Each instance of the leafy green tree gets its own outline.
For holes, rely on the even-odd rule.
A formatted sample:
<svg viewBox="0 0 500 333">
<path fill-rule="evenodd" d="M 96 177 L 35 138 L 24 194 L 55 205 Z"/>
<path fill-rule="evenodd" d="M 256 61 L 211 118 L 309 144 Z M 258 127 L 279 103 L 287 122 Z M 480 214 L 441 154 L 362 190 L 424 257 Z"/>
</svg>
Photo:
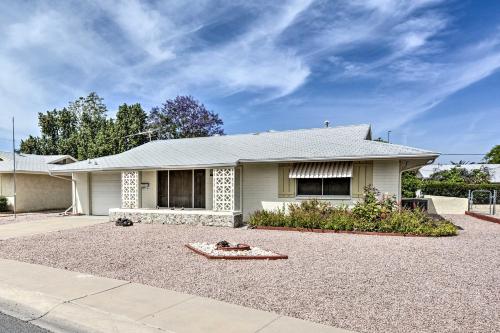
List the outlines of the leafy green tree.
<svg viewBox="0 0 500 333">
<path fill-rule="evenodd" d="M 500 164 L 500 145 L 496 145 L 486 154 L 484 159 L 486 163 L 493 164 Z"/>
<path fill-rule="evenodd" d="M 91 93 L 87 96 L 78 98 L 75 102 L 70 102 L 68 107 L 60 110 L 55 109 L 38 115 L 38 122 L 41 134 L 39 137 L 29 136 L 26 140 L 22 140 L 20 146 L 21 152 L 28 153 L 45 155 L 68 154 L 73 156 L 80 160 L 84 159 L 97 157 L 114 153 L 113 122 L 106 117 L 107 110 L 102 99 L 95 93 Z"/>
<path fill-rule="evenodd" d="M 112 132 L 110 132 L 110 124 L 106 117 L 107 109 L 102 98 L 93 92 L 86 97 L 81 97 L 75 101 L 70 103 L 68 110 L 77 116 L 78 120 L 77 149 L 77 159 L 81 160 L 84 159 L 93 158 L 105 155 L 112 154 L 113 150 L 113 141 Z"/>
<path fill-rule="evenodd" d="M 120 105 L 114 123 L 114 136 L 115 140 L 114 153 L 120 153 L 140 145 L 147 141 L 146 135 L 133 135 L 145 131 L 146 126 L 147 115 L 139 103 L 130 105 L 124 104 Z"/>
<path fill-rule="evenodd" d="M 456 166 L 451 169 L 447 170 L 438 171 L 431 175 L 430 180 L 452 183 L 482 184 L 489 183 L 490 181 L 490 175 L 489 170 L 485 167 L 481 167 L 480 169 L 476 169 L 470 170 Z"/>
<path fill-rule="evenodd" d="M 402 185 L 402 194 L 403 198 L 414 198 L 416 195 L 416 191 L 421 188 L 422 181 L 421 179 L 417 177 L 417 171 L 406 171 L 402 173 L 401 187 Z"/>
</svg>

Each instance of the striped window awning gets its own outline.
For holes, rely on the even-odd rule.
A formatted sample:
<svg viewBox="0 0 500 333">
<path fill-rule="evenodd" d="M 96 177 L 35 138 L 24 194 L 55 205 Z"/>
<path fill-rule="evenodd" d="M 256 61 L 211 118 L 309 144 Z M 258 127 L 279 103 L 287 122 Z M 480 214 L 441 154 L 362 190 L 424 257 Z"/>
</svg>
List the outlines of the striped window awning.
<svg viewBox="0 0 500 333">
<path fill-rule="evenodd" d="M 310 163 L 301 163 L 295 164 L 293 168 L 289 171 L 289 178 L 339 178 L 352 177 L 352 173 L 353 167 L 352 162 L 312 162 Z"/>
</svg>

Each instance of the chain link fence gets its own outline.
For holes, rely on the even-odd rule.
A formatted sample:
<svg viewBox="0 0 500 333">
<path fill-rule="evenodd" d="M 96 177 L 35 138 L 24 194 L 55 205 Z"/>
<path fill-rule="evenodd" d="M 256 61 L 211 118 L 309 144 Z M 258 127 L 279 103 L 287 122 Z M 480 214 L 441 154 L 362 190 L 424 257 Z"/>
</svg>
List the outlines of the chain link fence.
<svg viewBox="0 0 500 333">
<path fill-rule="evenodd" d="M 468 211 L 488 215 L 500 215 L 499 207 L 499 199 L 498 194 L 496 190 L 469 190 L 468 197 Z"/>
</svg>

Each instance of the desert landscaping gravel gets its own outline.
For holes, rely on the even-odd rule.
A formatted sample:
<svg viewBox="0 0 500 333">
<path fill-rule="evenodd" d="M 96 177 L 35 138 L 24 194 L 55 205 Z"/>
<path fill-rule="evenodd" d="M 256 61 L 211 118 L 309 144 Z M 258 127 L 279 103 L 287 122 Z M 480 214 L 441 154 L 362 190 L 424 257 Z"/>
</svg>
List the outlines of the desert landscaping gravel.
<svg viewBox="0 0 500 333">
<path fill-rule="evenodd" d="M 116 227 L 111 223 L 0 242 L 0 257 L 132 281 L 198 295 L 362 332 L 500 332 L 500 225 L 482 221 L 466 216 L 448 216 L 463 229 L 457 237 L 431 238 L 395 237 L 339 234 L 325 234 L 187 226 L 147 225 L 136 224 L 132 227 Z M 290 256 L 288 260 L 272 261 L 245 261 L 209 260 L 185 248 L 185 244 L 197 242 L 214 243 L 224 239 L 249 244 Z"/>
<path fill-rule="evenodd" d="M 44 212 L 24 213 L 19 213 L 16 217 L 11 213 L 0 213 L 0 225 L 7 224 L 23 222 L 30 221 L 36 221 L 45 219 L 53 217 L 62 217 L 61 215 L 62 211 L 48 211 Z"/>
</svg>

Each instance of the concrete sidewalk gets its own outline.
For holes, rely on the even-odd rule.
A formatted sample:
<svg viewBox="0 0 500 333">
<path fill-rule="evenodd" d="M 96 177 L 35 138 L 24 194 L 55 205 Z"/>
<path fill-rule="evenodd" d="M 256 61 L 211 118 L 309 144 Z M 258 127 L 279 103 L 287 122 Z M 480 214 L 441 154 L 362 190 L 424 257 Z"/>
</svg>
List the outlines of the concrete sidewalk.
<svg viewBox="0 0 500 333">
<path fill-rule="evenodd" d="M 28 236 L 50 232 L 76 228 L 102 223 L 109 221 L 107 217 L 71 216 L 64 217 L 53 217 L 45 219 L 29 221 L 25 221 L 0 225 L 0 240 L 19 237 Z"/>
<path fill-rule="evenodd" d="M 292 333 L 307 332 L 330 333 L 348 333 L 348 331 L 263 311 L 257 310 L 210 299 L 124 281 L 100 277 L 4 259 L 0 259 L 0 311 L 55 332 L 118 332 L 122 333 L 143 332 L 208 333 L 212 332 L 265 333 Z"/>
</svg>

